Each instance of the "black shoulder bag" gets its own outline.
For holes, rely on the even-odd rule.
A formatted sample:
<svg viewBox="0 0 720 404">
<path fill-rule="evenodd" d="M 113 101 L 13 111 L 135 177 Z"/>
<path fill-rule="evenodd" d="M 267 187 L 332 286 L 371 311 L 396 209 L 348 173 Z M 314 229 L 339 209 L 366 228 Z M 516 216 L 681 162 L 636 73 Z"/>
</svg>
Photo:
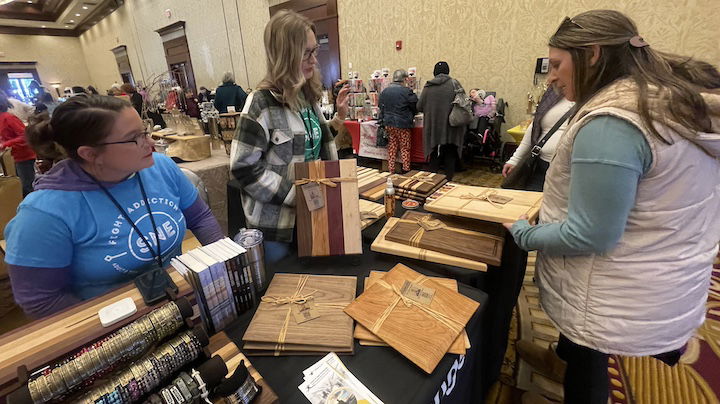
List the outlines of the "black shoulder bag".
<svg viewBox="0 0 720 404">
<path fill-rule="evenodd" d="M 505 189 L 513 189 L 524 190 L 528 182 L 536 170 L 539 157 L 542 148 L 551 137 L 574 112 L 575 108 L 571 108 L 560 118 L 542 139 L 530 149 L 530 153 L 526 154 L 502 182 L 501 187 Z"/>
</svg>

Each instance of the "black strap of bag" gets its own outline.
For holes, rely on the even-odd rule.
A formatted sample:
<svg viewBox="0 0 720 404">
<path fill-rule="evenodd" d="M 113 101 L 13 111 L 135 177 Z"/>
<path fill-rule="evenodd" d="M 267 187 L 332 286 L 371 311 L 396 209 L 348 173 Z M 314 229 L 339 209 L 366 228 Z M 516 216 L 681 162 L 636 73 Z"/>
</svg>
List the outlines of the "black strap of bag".
<svg viewBox="0 0 720 404">
<path fill-rule="evenodd" d="M 540 153 L 542 148 L 551 137 L 565 122 L 575 112 L 575 108 L 571 108 L 558 120 L 543 138 L 538 141 L 531 149 L 529 154 L 525 156 L 503 181 L 501 187 L 507 189 L 515 189 L 524 190 L 528 182 L 533 175 L 536 168 Z"/>
<path fill-rule="evenodd" d="M 537 144 L 533 146 L 530 152 L 531 156 L 535 157 L 539 156 L 542 148 L 552 136 L 565 122 L 574 112 L 574 108 L 570 108 L 554 125 L 543 138 L 539 140 Z"/>
</svg>

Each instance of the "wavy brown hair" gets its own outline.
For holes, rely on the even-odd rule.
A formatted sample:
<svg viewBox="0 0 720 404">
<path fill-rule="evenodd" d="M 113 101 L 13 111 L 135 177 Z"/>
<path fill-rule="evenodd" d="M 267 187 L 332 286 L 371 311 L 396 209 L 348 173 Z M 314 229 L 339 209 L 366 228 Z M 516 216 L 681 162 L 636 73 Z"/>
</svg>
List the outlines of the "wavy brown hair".
<svg viewBox="0 0 720 404">
<path fill-rule="evenodd" d="M 660 115 L 669 118 L 685 127 L 697 132 L 708 132 L 711 126 L 708 108 L 701 94 L 708 91 L 716 91 L 720 86 L 720 72 L 710 64 L 692 58 L 659 51 L 650 46 L 638 47 L 632 46 L 629 39 L 640 35 L 634 22 L 622 13 L 612 10 L 592 10 L 564 20 L 549 41 L 549 46 L 565 50 L 571 54 L 574 66 L 573 75 L 575 92 L 578 108 L 588 101 L 601 89 L 619 79 L 626 78 L 634 80 L 638 88 L 638 110 L 643 123 L 655 136 L 664 141 L 653 125 L 648 98 L 651 87 L 661 90 L 663 97 L 661 107 Z M 590 61 L 593 56 L 593 45 L 600 45 L 600 57 L 592 67 Z"/>
<path fill-rule="evenodd" d="M 264 36 L 264 42 L 266 53 L 266 63 L 267 71 L 265 76 L 258 86 L 259 89 L 268 89 L 282 102 L 286 104 L 292 109 L 298 111 L 308 104 L 314 104 L 320 100 L 322 93 L 321 75 L 317 69 L 311 79 L 305 80 L 300 67 L 305 49 L 308 29 L 315 33 L 315 27 L 309 19 L 295 12 L 287 10 L 282 10 L 274 15 L 265 27 Z"/>
</svg>

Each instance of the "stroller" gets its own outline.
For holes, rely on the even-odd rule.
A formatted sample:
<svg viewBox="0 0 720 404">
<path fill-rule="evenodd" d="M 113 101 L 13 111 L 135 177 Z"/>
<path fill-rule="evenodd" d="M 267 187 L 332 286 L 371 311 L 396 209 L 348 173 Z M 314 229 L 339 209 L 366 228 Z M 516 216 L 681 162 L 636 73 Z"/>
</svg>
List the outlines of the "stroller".
<svg viewBox="0 0 720 404">
<path fill-rule="evenodd" d="M 470 123 L 464 139 L 463 150 L 463 160 L 467 165 L 476 160 L 489 164 L 491 171 L 500 173 L 502 170 L 502 161 L 501 150 L 502 146 L 501 137 L 501 127 L 505 120 L 505 110 L 508 106 L 501 97 L 496 100 L 496 113 L 492 118 L 486 117 L 475 117 Z"/>
</svg>

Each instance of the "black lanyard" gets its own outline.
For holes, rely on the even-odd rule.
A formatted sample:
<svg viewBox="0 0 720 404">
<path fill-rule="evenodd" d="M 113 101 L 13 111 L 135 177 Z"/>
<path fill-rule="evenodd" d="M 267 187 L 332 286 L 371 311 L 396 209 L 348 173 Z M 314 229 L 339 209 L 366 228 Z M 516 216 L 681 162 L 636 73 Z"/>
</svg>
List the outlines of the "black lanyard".
<svg viewBox="0 0 720 404">
<path fill-rule="evenodd" d="M 136 176 L 138 180 L 147 211 L 151 221 L 153 229 L 156 233 L 155 239 L 157 244 L 157 251 L 154 250 L 146 237 L 138 228 L 118 202 L 112 195 L 106 187 L 91 175 L 87 173 L 90 178 L 96 183 L 114 204 L 118 210 L 143 240 L 150 251 L 152 256 L 157 260 L 160 269 L 163 269 L 163 264 L 159 237 L 157 234 L 157 228 L 151 211 L 149 207 L 149 201 L 145 191 L 143 183 L 139 172 L 137 172 Z"/>
</svg>

